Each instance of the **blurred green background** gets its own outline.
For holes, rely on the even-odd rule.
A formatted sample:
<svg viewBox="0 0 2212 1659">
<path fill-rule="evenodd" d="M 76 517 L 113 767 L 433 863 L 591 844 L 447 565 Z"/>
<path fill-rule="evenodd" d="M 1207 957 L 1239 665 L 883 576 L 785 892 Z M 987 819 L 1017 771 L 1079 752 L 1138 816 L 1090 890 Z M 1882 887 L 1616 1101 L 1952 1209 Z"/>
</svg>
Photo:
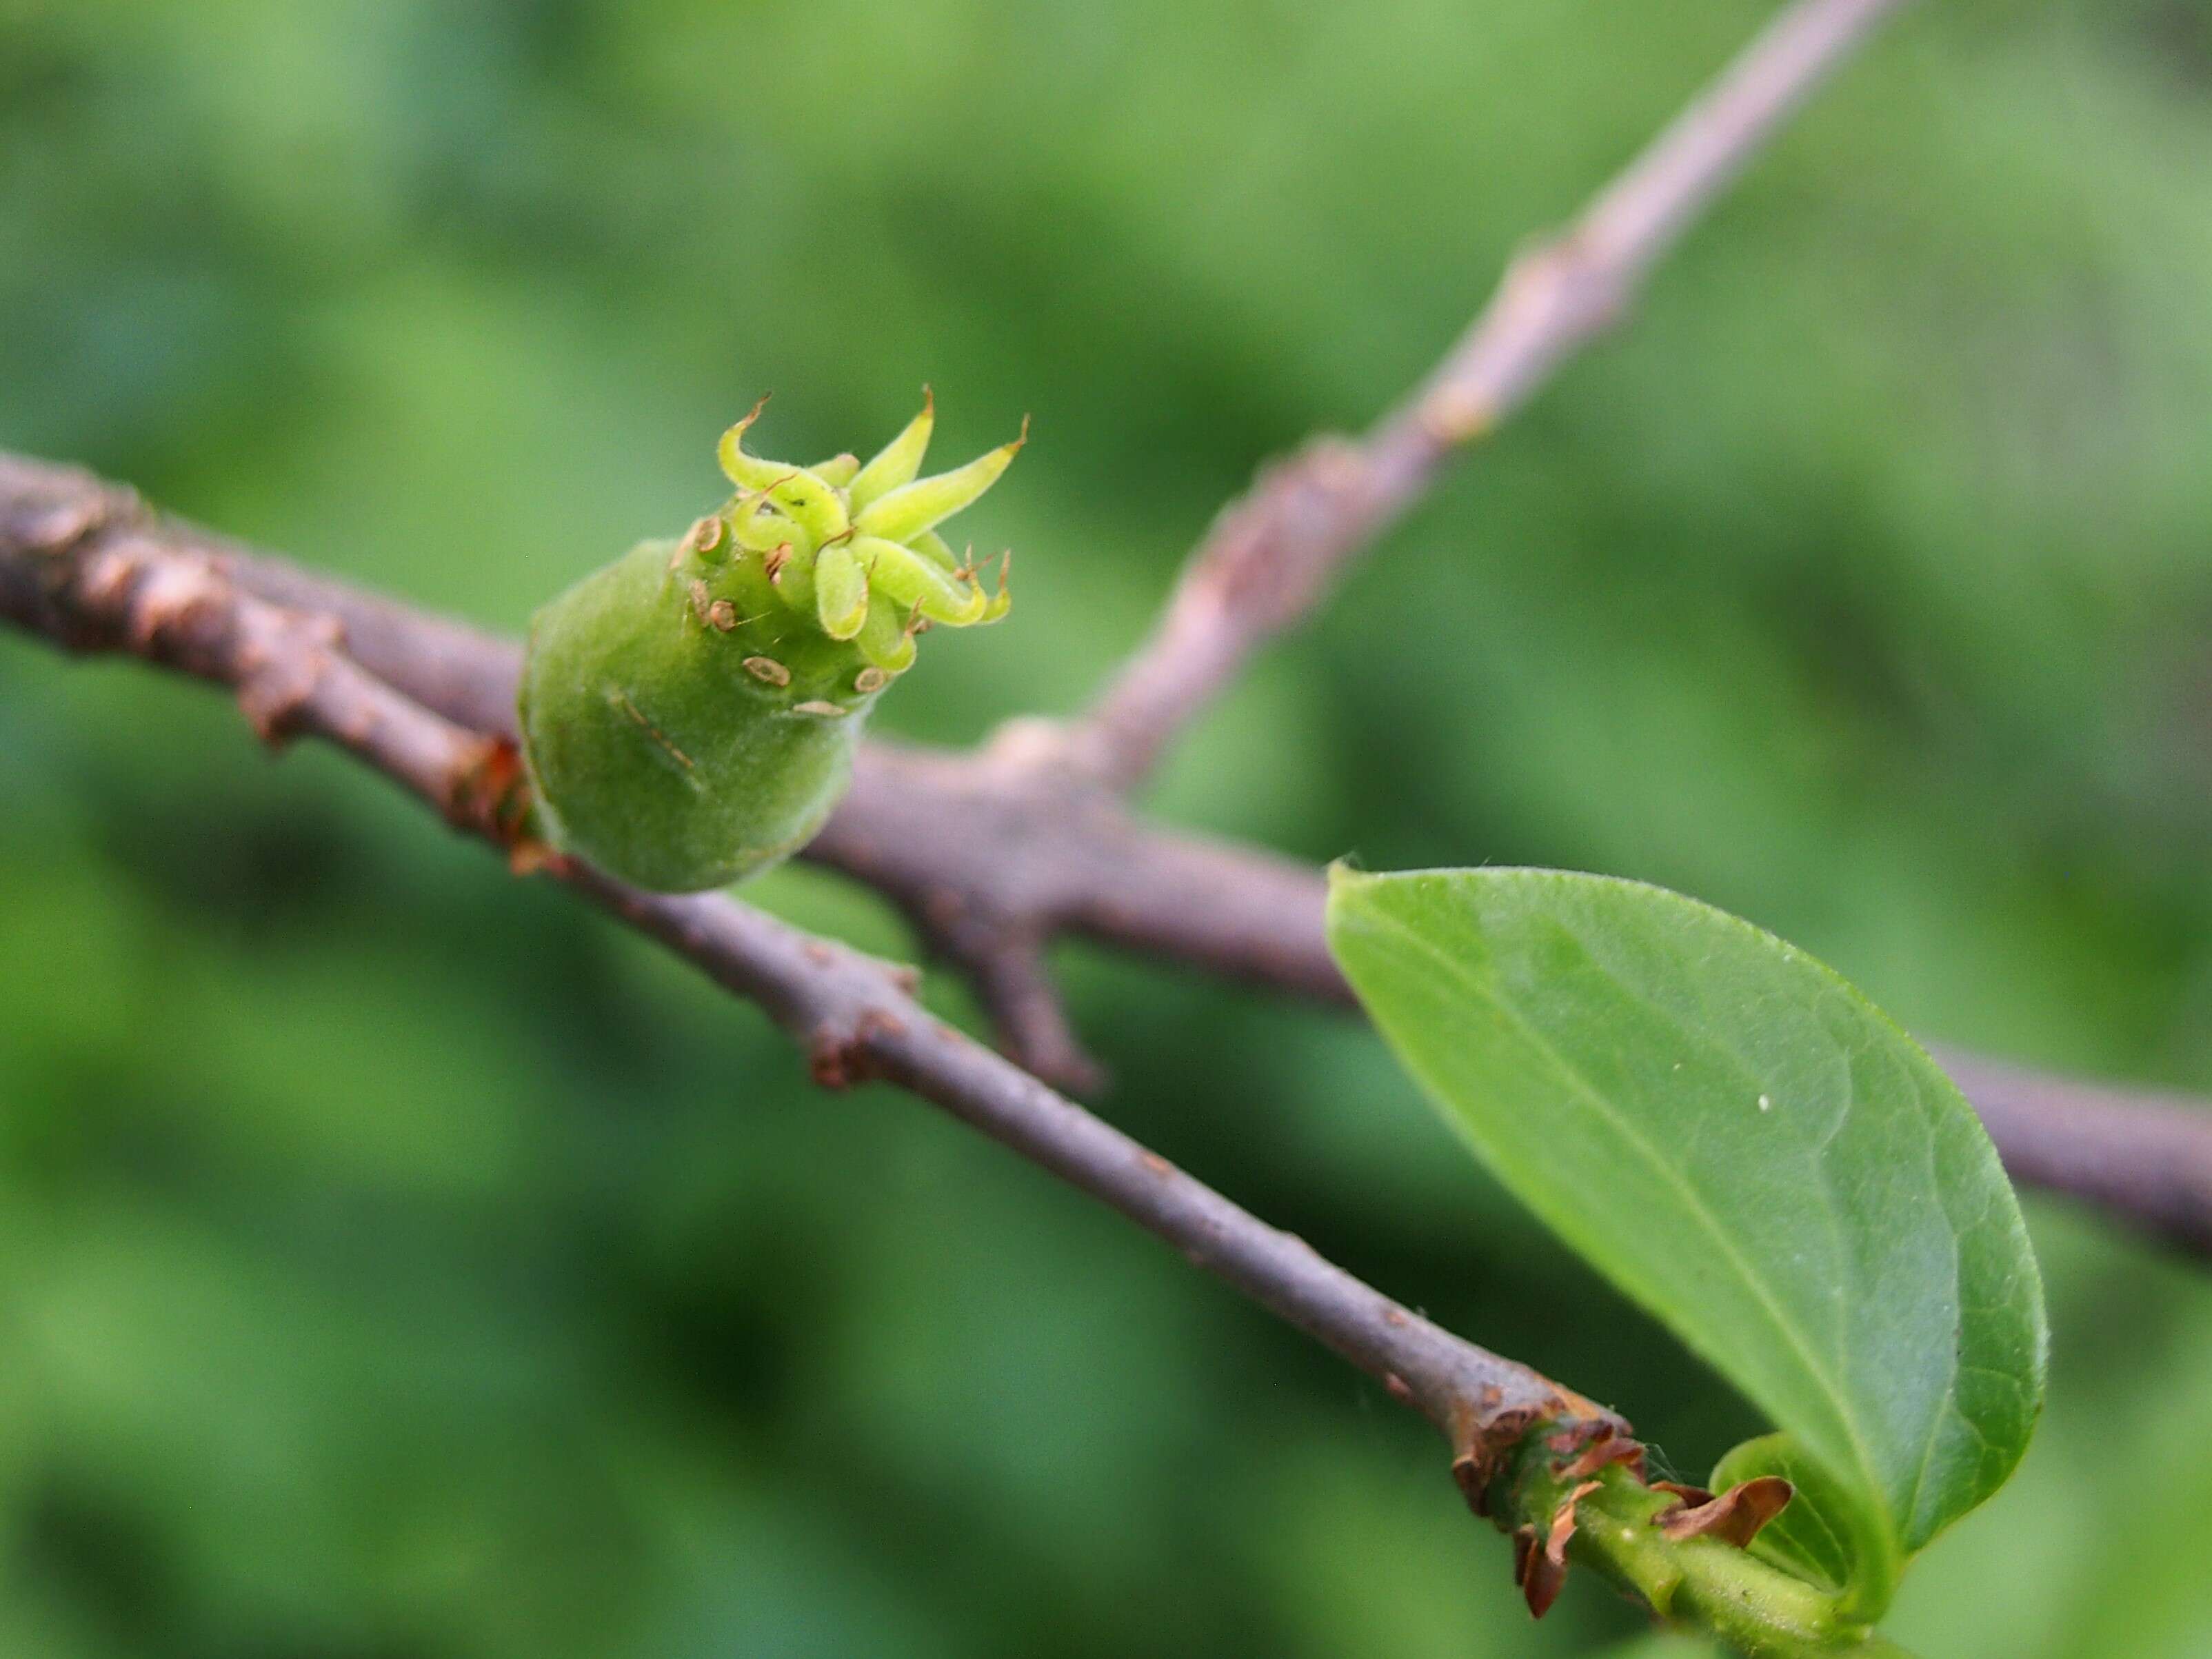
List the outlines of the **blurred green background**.
<svg viewBox="0 0 2212 1659">
<path fill-rule="evenodd" d="M 0 1652 L 76 1656 L 1569 1655 L 1640 1643 L 1635 1618 L 1587 1583 L 1533 1626 L 1423 1427 L 1359 1378 L 1084 1200 L 889 1091 L 823 1097 L 766 1024 L 543 884 L 519 883 L 343 760 L 307 750 L 270 764 L 220 699 L 125 664 L 75 665 L 9 636 L 0 672 Z M 936 384 L 949 455 L 976 452 L 1035 411 L 1036 441 L 972 528 L 1021 549 L 1018 610 L 986 637 L 942 637 L 883 715 L 893 732 L 964 742 L 1010 714 L 1073 709 L 1139 633 L 1208 514 L 1270 453 L 1385 406 L 1468 320 L 1520 240 L 1569 214 L 1765 15 L 1749 0 L 0 0 L 0 444 L 91 464 L 209 523 L 500 628 L 641 534 L 672 533 L 718 496 L 713 438 L 765 389 L 769 453 L 873 446 Z M 1665 270 L 1625 336 L 1575 366 L 1204 726 L 1155 795 L 1166 816 L 1321 858 L 1354 849 L 1370 865 L 1540 861 L 1654 878 L 1749 915 L 1829 958 L 1923 1033 L 2063 1066 L 2212 1089 L 2212 3 L 1943 0 L 1912 13 L 1825 98 Z M 1622 1407 L 1692 1474 L 1750 1424 L 1747 1411 L 1498 1197 L 1352 1019 L 1075 948 L 1062 954 L 1082 1026 L 1119 1075 L 1109 1115 L 1387 1289 Z M 2051 1201 L 2034 1200 L 2057 1329 L 2050 1415 L 2020 1479 L 1922 1562 L 1893 1628 L 1931 1658 L 2212 1653 L 2212 1279 Z M 880 950 L 910 947 L 871 896 L 804 870 L 763 884 L 762 902 Z"/>
</svg>

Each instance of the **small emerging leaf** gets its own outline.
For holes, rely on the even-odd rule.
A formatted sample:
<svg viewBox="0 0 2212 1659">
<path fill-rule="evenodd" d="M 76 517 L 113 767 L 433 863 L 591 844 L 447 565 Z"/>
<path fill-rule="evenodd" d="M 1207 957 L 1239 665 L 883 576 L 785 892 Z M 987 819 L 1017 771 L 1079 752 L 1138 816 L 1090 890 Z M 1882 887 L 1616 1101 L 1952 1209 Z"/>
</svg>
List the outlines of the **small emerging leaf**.
<svg viewBox="0 0 2212 1659">
<path fill-rule="evenodd" d="M 1888 1551 L 1869 1556 L 1859 1545 L 1850 1521 L 1851 1498 L 1819 1464 L 1796 1450 L 1787 1434 L 1771 1434 L 1740 1443 L 1723 1458 L 1710 1479 L 1717 1489 L 1766 1476 L 1779 1476 L 1795 1487 L 1793 1501 L 1751 1542 L 1752 1553 L 1776 1565 L 1838 1593 L 1857 1585 L 1863 1598 L 1883 1603 L 1893 1590 L 1902 1564 Z"/>
</svg>

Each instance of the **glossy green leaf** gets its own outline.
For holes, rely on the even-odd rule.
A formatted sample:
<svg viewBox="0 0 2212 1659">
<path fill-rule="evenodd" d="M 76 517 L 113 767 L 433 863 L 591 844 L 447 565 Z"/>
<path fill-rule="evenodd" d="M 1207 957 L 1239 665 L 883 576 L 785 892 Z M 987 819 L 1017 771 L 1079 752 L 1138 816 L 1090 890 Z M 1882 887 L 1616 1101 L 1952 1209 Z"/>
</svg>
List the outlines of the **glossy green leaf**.
<svg viewBox="0 0 2212 1659">
<path fill-rule="evenodd" d="M 1333 872 L 1329 939 L 1346 975 L 1404 1062 L 1498 1178 L 1580 1253 L 1735 1383 L 1825 1475 L 1823 1517 L 1848 1534 L 1833 1559 L 1850 1561 L 1855 1609 L 1876 1613 L 1902 1561 L 2002 1483 L 2021 1457 L 2040 1406 L 2045 1334 L 2040 1281 L 2012 1191 L 1971 1108 L 1922 1049 L 1839 976 L 1785 942 L 1700 902 L 1641 884 L 1557 872 L 1501 870 L 1370 875 Z"/>
<path fill-rule="evenodd" d="M 1751 1551 L 1771 1564 L 1835 1592 L 1856 1589 L 1861 1600 L 1878 1604 L 1887 1602 L 1902 1564 L 1886 1550 L 1869 1554 L 1862 1548 L 1853 1516 L 1860 1505 L 1856 1493 L 1838 1484 L 1822 1465 L 1804 1454 L 1790 1435 L 1776 1433 L 1746 1441 L 1729 1452 L 1717 1465 L 1706 1485 L 1717 1492 L 1762 1475 L 1780 1475 L 1796 1488 L 1790 1504 L 1752 1540 Z"/>
</svg>

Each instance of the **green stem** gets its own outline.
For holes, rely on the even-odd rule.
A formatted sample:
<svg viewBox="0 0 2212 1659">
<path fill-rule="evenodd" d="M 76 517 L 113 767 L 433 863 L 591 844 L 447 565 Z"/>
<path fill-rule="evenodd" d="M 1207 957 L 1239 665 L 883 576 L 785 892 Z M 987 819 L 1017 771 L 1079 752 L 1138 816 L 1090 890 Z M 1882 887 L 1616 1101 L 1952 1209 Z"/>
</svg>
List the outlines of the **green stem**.
<svg viewBox="0 0 2212 1659">
<path fill-rule="evenodd" d="M 1844 1613 L 1840 1599 L 1717 1538 L 1669 1539 L 1654 1522 L 1678 1500 L 1647 1486 L 1618 1463 L 1589 1476 L 1597 1485 L 1575 1499 L 1574 1529 L 1566 1547 L 1567 1559 L 1592 1568 L 1670 1624 L 1717 1638 L 1747 1659 L 1910 1659 L 1902 1650 Z M 1561 1477 L 1547 1443 L 1555 1425 L 1540 1425 L 1524 1436 L 1490 1491 L 1490 1510 L 1509 1533 L 1527 1528 L 1539 1552 L 1579 1483 Z"/>
</svg>

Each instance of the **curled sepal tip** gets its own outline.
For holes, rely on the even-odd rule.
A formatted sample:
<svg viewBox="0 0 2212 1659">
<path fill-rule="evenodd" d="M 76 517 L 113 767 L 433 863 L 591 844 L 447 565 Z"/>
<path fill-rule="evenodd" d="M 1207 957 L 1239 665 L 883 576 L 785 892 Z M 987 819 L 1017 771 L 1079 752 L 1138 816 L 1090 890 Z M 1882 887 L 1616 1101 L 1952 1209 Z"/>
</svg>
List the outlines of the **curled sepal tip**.
<svg viewBox="0 0 2212 1659">
<path fill-rule="evenodd" d="M 1029 422 L 1025 416 L 1021 436 L 959 468 L 905 483 L 875 500 L 857 514 L 855 522 L 864 533 L 902 542 L 933 527 L 971 505 L 1000 477 L 1027 441 Z"/>
<path fill-rule="evenodd" d="M 1002 618 L 1011 609 L 1010 576 L 1012 551 L 1010 548 L 1002 552 L 996 590 L 990 599 L 978 621 L 982 623 L 994 623 Z"/>
<path fill-rule="evenodd" d="M 757 404 L 724 435 L 720 461 L 739 491 L 723 511 L 741 564 L 755 556 L 775 597 L 836 641 L 859 640 L 872 606 L 887 614 L 866 632 L 877 642 L 869 664 L 894 674 L 912 660 L 912 637 L 930 624 L 963 627 L 998 620 L 1009 608 L 1003 565 L 995 592 L 979 580 L 974 556 L 959 556 L 933 527 L 974 502 L 1002 475 L 1029 435 L 1026 417 L 1018 438 L 963 466 L 934 477 L 916 477 L 934 429 L 934 395 L 925 386 L 923 408 L 893 440 L 863 466 L 844 454 L 810 469 L 790 465 L 748 453 L 744 442 L 764 406 Z"/>
<path fill-rule="evenodd" d="M 817 544 L 829 541 L 849 528 L 842 494 L 832 482 L 810 468 L 771 461 L 749 454 L 744 448 L 744 436 L 759 416 L 768 400 L 765 397 L 722 435 L 717 457 L 723 471 L 738 488 L 771 505 L 800 526 Z"/>
</svg>

